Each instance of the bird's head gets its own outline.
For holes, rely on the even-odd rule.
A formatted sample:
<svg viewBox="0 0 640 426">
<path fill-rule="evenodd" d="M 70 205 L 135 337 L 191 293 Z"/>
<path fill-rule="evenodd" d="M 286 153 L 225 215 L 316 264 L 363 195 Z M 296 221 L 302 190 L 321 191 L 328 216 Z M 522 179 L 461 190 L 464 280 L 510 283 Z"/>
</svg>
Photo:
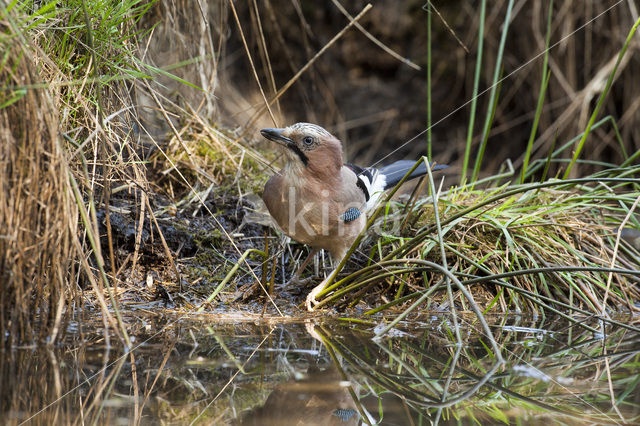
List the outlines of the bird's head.
<svg viewBox="0 0 640 426">
<path fill-rule="evenodd" d="M 297 169 L 306 169 L 316 173 L 337 173 L 343 165 L 341 142 L 335 137 L 323 128 L 317 125 L 308 123 L 297 123 L 285 128 L 269 128 L 261 130 L 262 136 L 269 140 L 277 143 L 284 147 L 287 155 L 289 164 Z"/>
</svg>

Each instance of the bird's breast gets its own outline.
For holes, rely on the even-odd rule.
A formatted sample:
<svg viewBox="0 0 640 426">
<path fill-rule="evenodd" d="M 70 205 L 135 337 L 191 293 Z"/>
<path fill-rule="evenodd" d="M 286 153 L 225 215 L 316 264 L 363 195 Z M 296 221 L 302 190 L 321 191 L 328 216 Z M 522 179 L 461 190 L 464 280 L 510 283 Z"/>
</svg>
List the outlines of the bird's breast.
<svg viewBox="0 0 640 426">
<path fill-rule="evenodd" d="M 291 177 L 282 171 L 270 178 L 265 187 L 263 199 L 271 215 L 279 227 L 286 235 L 299 242 L 320 248 L 324 248 L 331 251 L 336 241 L 351 240 L 357 235 L 364 226 L 366 216 L 362 215 L 361 220 L 345 221 L 343 217 L 345 212 L 351 208 L 360 209 L 364 208 L 362 199 L 355 197 L 341 198 L 341 188 L 327 186 L 317 182 Z"/>
</svg>

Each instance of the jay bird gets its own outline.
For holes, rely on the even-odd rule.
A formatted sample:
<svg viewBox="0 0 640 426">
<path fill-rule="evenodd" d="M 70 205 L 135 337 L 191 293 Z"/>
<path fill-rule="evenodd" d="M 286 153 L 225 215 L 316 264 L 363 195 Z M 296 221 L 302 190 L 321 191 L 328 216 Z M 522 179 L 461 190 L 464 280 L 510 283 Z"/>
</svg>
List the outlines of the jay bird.
<svg viewBox="0 0 640 426">
<path fill-rule="evenodd" d="M 299 281 L 299 275 L 319 249 L 327 249 L 335 261 L 341 261 L 357 237 L 366 225 L 366 212 L 374 207 L 383 191 L 395 186 L 414 165 L 413 161 L 402 160 L 380 168 L 365 168 L 343 163 L 341 141 L 318 125 L 307 123 L 297 123 L 285 128 L 269 128 L 260 130 L 263 137 L 282 146 L 286 155 L 287 161 L 284 167 L 269 179 L 265 186 L 262 198 L 270 214 L 284 234 L 301 243 L 311 246 L 312 250 L 290 281 Z M 312 311 L 316 303 L 315 297 L 324 289 L 331 275 L 310 292 L 306 300 L 307 309 Z M 428 173 L 423 162 L 414 171 L 408 179 L 420 177 Z M 449 167 L 444 165 L 431 165 L 433 171 Z"/>
</svg>

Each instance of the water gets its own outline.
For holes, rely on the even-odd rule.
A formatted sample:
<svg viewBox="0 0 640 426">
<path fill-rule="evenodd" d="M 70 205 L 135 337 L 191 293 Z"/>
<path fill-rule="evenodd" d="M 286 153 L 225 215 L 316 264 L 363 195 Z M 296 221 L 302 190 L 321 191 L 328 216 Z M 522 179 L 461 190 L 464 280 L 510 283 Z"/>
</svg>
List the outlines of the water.
<svg viewBox="0 0 640 426">
<path fill-rule="evenodd" d="M 336 320 L 312 321 L 234 316 L 205 315 L 195 318 L 137 313 L 126 318 L 135 349 L 126 354 L 118 336 L 105 332 L 101 319 L 71 323 L 64 342 L 56 346 L 29 346 L 1 352 L 0 418 L 4 424 L 136 424 L 351 425 L 373 423 L 393 425 L 460 424 L 590 424 L 638 423 L 640 419 L 640 333 L 617 326 L 607 326 L 602 334 L 598 322 L 578 317 L 582 324 L 595 328 L 591 331 L 561 318 L 489 317 L 506 363 L 497 362 L 490 343 L 471 315 L 458 317 L 462 341 L 457 344 L 450 316 L 423 316 L 400 324 L 391 337 L 372 339 L 378 322 L 360 323 Z M 618 402 L 616 411 L 611 405 L 611 393 Z"/>
</svg>

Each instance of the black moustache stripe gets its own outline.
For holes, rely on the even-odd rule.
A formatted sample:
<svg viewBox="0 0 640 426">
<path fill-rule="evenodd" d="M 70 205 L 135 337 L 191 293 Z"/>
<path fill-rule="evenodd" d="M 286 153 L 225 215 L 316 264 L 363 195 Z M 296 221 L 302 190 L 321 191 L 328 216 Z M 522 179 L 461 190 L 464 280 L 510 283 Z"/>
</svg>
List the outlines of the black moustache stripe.
<svg viewBox="0 0 640 426">
<path fill-rule="evenodd" d="M 289 144 L 288 146 L 300 159 L 305 166 L 309 165 L 308 164 L 309 159 L 308 158 L 297 145 L 293 144 Z"/>
</svg>

